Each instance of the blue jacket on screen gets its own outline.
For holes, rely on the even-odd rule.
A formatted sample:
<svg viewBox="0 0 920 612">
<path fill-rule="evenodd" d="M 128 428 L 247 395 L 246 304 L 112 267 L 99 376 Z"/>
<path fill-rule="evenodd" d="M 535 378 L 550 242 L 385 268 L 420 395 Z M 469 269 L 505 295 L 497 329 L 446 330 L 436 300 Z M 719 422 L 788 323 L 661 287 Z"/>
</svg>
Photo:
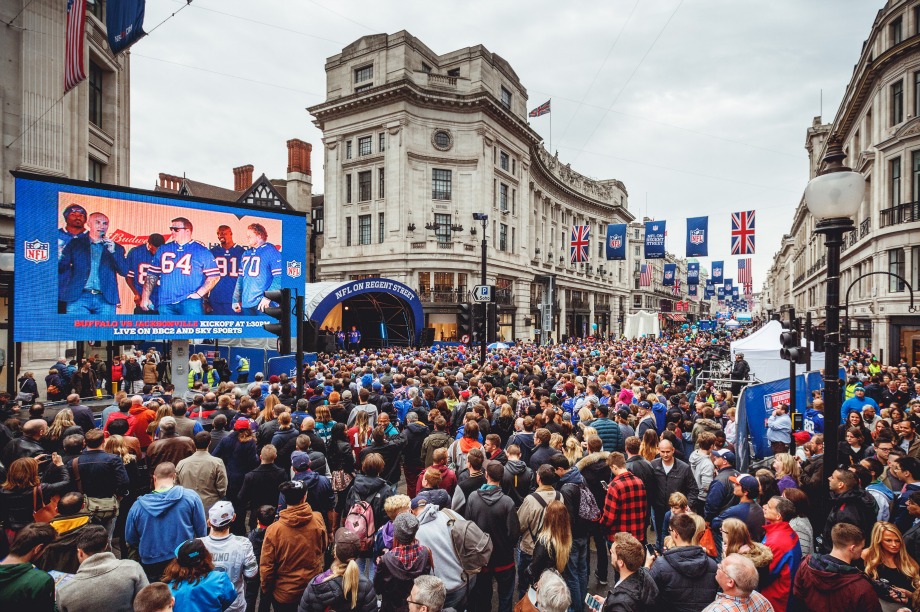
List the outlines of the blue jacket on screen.
<svg viewBox="0 0 920 612">
<path fill-rule="evenodd" d="M 65 247 L 59 263 L 59 301 L 74 302 L 80 298 L 89 278 L 92 262 L 91 247 L 92 243 L 87 233 L 75 238 Z M 103 245 L 99 269 L 99 277 L 100 289 L 106 302 L 117 305 L 119 301 L 117 275 L 125 276 L 127 269 L 127 262 L 124 248 L 116 243 L 114 253 L 110 253 Z"/>
<path fill-rule="evenodd" d="M 125 539 L 129 545 L 138 546 L 141 562 L 147 564 L 159 563 L 175 557 L 175 548 L 185 540 L 207 536 L 207 528 L 202 500 L 194 490 L 177 485 L 163 492 L 154 492 L 141 496 L 129 511 L 126 521 Z"/>
</svg>

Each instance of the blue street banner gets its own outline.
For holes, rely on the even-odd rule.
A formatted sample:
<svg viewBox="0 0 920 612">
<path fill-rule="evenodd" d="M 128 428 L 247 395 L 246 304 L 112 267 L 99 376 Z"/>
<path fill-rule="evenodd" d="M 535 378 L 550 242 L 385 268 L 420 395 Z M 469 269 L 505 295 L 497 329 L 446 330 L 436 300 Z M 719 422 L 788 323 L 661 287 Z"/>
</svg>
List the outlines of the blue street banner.
<svg viewBox="0 0 920 612">
<path fill-rule="evenodd" d="M 698 297 L 698 290 L 697 292 L 698 285 L 688 285 L 688 296 L 694 298 Z"/>
<path fill-rule="evenodd" d="M 739 300 L 740 295 L 739 294 L 739 288 L 737 287 L 733 287 L 731 291 L 732 298 L 735 300 Z"/>
<path fill-rule="evenodd" d="M 608 224 L 606 236 L 606 260 L 626 260 L 626 240 L 627 224 Z"/>
<path fill-rule="evenodd" d="M 663 285 L 665 286 L 674 286 L 676 274 L 676 264 L 664 264 Z"/>
<path fill-rule="evenodd" d="M 645 225 L 644 259 L 663 259 L 665 255 L 665 245 L 666 221 L 647 221 Z"/>
<path fill-rule="evenodd" d="M 724 261 L 713 261 L 712 264 L 712 279 L 711 279 L 714 284 L 720 284 L 723 282 L 724 274 Z"/>
<path fill-rule="evenodd" d="M 687 218 L 687 229 L 686 252 L 686 257 L 703 256 L 708 256 L 708 215 L 701 217 Z"/>
<path fill-rule="evenodd" d="M 717 297 L 719 302 L 720 301 L 721 302 L 725 300 L 725 288 L 721 285 L 716 288 Z"/>
<path fill-rule="evenodd" d="M 143 24 L 145 13 L 145 0 L 120 0 L 116 2 L 107 2 L 105 8 L 107 34 L 109 45 L 113 53 L 117 54 L 127 49 L 147 34 L 143 31 Z"/>
<path fill-rule="evenodd" d="M 704 289 L 704 299 L 710 299 L 714 297 L 715 291 L 715 286 L 708 281 Z"/>
<path fill-rule="evenodd" d="M 699 275 L 700 263 L 692 262 L 688 264 L 687 277 L 687 281 L 688 285 L 699 285 Z"/>
<path fill-rule="evenodd" d="M 726 294 L 731 294 L 733 290 L 733 279 L 729 278 L 724 278 L 723 283 L 723 285 L 725 289 Z"/>
<path fill-rule="evenodd" d="M 767 436 L 767 421 L 775 408 L 784 403 L 788 404 L 790 400 L 789 378 L 785 377 L 775 381 L 747 386 L 742 393 L 737 415 L 739 439 L 746 439 L 749 433 L 754 453 L 753 457 L 749 456 L 748 444 L 739 445 L 741 469 L 745 469 L 752 459 L 760 459 L 773 454 Z M 795 411 L 804 412 L 807 398 L 805 376 L 799 375 L 795 377 L 796 391 L 796 402 Z"/>
</svg>

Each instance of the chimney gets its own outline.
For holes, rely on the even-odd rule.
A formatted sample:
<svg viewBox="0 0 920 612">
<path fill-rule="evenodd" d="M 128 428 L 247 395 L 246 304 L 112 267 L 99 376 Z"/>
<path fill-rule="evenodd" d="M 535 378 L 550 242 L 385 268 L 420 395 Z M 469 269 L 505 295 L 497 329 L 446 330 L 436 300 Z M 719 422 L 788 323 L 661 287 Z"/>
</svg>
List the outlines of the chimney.
<svg viewBox="0 0 920 612">
<path fill-rule="evenodd" d="M 287 173 L 299 173 L 312 176 L 311 169 L 311 159 L 312 145 L 299 139 L 292 139 L 287 141 L 288 153 L 288 164 Z"/>
<path fill-rule="evenodd" d="M 159 173 L 159 185 L 161 189 L 177 192 L 181 186 L 182 178 L 175 175 L 164 173 Z"/>
<path fill-rule="evenodd" d="M 246 190 L 252 186 L 253 178 L 254 166 L 250 164 L 243 166 L 237 167 L 233 169 L 234 177 L 234 191 L 241 192 Z"/>
</svg>

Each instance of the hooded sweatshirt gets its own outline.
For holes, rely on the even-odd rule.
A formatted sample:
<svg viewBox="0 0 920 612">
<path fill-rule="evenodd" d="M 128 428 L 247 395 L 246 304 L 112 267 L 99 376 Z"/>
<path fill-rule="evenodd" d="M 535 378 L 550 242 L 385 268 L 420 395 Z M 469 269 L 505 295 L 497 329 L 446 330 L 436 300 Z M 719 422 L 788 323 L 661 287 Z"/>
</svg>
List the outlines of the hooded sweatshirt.
<svg viewBox="0 0 920 612">
<path fill-rule="evenodd" d="M 36 568 L 30 563 L 16 563 L 18 564 L 0 565 L 0 600 L 3 604 L 5 610 L 27 610 L 31 612 L 50 612 L 55 611 L 55 591 L 54 582 L 50 575 Z"/>
<path fill-rule="evenodd" d="M 112 552 L 103 552 L 92 555 L 85 559 L 72 579 L 59 587 L 57 595 L 60 612 L 91 612 L 102 610 L 109 612 L 129 612 L 133 610 L 133 602 L 138 592 L 148 584 L 148 580 L 140 564 L 134 561 L 116 559 Z"/>
<path fill-rule="evenodd" d="M 651 612 L 654 608 L 655 602 L 658 595 L 658 588 L 650 576 L 647 569 L 643 567 L 615 586 L 606 599 L 603 605 L 603 612 Z"/>
<path fill-rule="evenodd" d="M 201 498 L 192 490 L 176 485 L 167 490 L 150 493 L 139 498 L 128 513 L 125 529 L 125 539 L 129 545 L 138 546 L 141 562 L 145 564 L 154 564 L 174 558 L 175 547 L 189 539 L 203 537 L 208 533 Z"/>
<path fill-rule="evenodd" d="M 408 600 L 416 577 L 432 572 L 432 555 L 430 550 L 416 541 L 402 548 L 398 546 L 383 555 L 380 559 L 374 581 L 374 590 L 382 595 L 381 612 L 408 612 L 409 608 Z"/>
<path fill-rule="evenodd" d="M 490 534 L 493 544 L 493 551 L 488 564 L 489 569 L 501 570 L 514 565 L 514 549 L 520 534 L 520 523 L 511 498 L 503 494 L 499 486 L 483 485 L 481 489 L 470 494 L 465 515 L 466 519 L 475 522 L 486 533 Z"/>
<path fill-rule="evenodd" d="M 834 610 L 834 612 L 882 612 L 878 596 L 868 579 L 859 569 L 829 555 L 812 555 L 801 565 L 794 581 L 793 595 L 800 605 L 797 609 L 806 610 Z"/>
<path fill-rule="evenodd" d="M 689 458 L 689 462 L 691 470 L 698 487 L 699 492 L 698 499 L 702 501 L 706 500 L 708 495 L 709 489 L 714 477 L 715 469 L 710 455 L 705 453 L 699 449 L 692 452 Z"/>
<path fill-rule="evenodd" d="M 506 495 L 510 496 L 516 508 L 519 508 L 534 486 L 534 479 L 533 472 L 523 460 L 511 460 L 509 459 L 505 465 L 504 473 L 502 483 L 502 490 Z"/>
<path fill-rule="evenodd" d="M 128 413 L 134 418 L 134 423 L 132 428 L 128 430 L 128 435 L 137 438 L 142 448 L 148 447 L 153 441 L 151 437 L 147 432 L 148 426 L 156 419 L 156 413 L 142 405 L 132 405 Z"/>
<path fill-rule="evenodd" d="M 319 513 L 314 513 L 308 502 L 295 506 L 290 506 L 280 512 L 279 520 L 268 527 L 265 534 L 260 562 L 261 587 L 263 592 L 273 593 L 276 600 L 281 603 L 290 603 L 299 601 L 308 583 L 323 571 L 324 553 L 327 546 L 327 537 L 325 523 Z"/>
<path fill-rule="evenodd" d="M 659 595 L 657 601 L 658 609 L 676 612 L 699 612 L 713 601 L 719 588 L 715 578 L 717 567 L 716 561 L 706 555 L 705 549 L 698 546 L 681 546 L 667 550 L 656 559 L 650 571 L 651 576 L 659 590 Z"/>
<path fill-rule="evenodd" d="M 417 517 L 420 525 L 416 536 L 420 544 L 426 547 L 431 551 L 434 563 L 434 575 L 442 580 L 449 594 L 465 586 L 464 574 L 453 545 L 450 528 L 447 524 L 449 520 L 445 513 L 440 512 L 438 506 L 430 504 L 425 506 Z"/>
</svg>

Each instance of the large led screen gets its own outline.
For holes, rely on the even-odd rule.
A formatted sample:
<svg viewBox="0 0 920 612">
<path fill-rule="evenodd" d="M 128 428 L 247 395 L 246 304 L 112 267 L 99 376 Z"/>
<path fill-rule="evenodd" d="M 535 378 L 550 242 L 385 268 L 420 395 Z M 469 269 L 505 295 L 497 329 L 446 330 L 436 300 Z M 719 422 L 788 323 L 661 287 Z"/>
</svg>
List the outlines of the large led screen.
<svg viewBox="0 0 920 612">
<path fill-rule="evenodd" d="M 220 203 L 76 181 L 67 181 L 16 173 L 15 341 L 20 342 L 76 340 L 155 340 L 201 338 L 247 338 L 274 337 L 261 327 L 272 320 L 262 310 L 275 304 L 264 297 L 265 291 L 287 287 L 303 293 L 306 240 L 306 216 L 298 213 Z"/>
</svg>

